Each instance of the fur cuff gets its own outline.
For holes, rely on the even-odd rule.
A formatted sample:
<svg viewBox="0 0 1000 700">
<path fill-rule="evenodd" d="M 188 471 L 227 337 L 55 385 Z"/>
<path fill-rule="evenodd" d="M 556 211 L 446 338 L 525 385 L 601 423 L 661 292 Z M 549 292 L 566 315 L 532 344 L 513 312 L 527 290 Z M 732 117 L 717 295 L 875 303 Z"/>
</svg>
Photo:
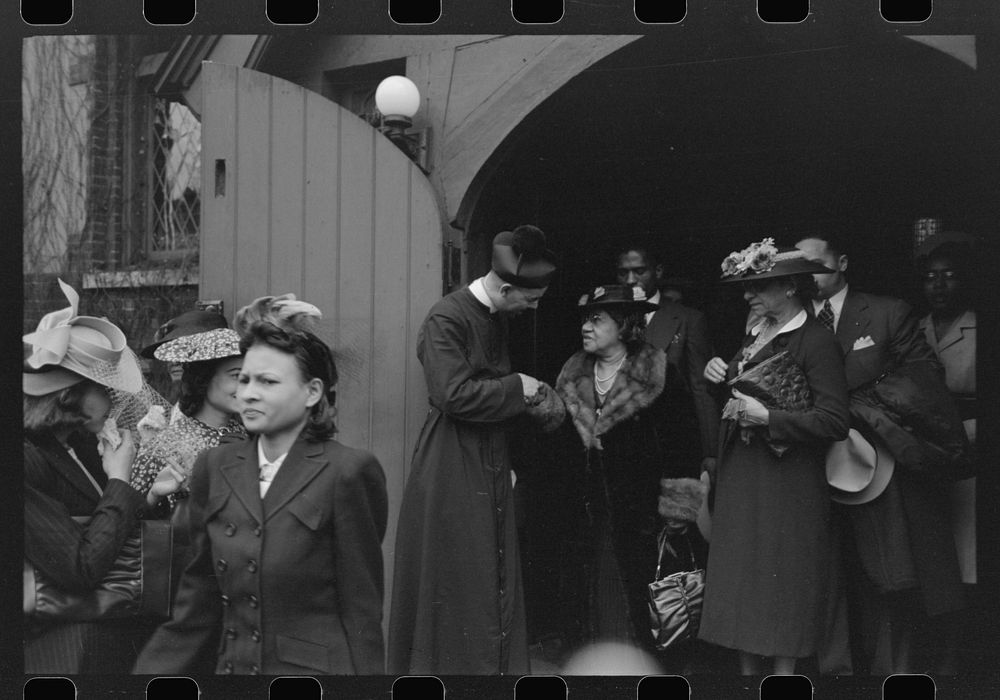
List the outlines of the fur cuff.
<svg viewBox="0 0 1000 700">
<path fill-rule="evenodd" d="M 698 512 L 707 493 L 707 485 L 701 480 L 690 478 L 679 478 L 677 479 L 664 479 L 660 480 L 661 492 L 659 498 L 658 509 L 661 517 L 690 522 L 694 522 L 697 518 Z"/>
<path fill-rule="evenodd" d="M 561 425 L 565 417 L 565 407 L 563 401 L 553 388 L 542 382 L 534 402 L 528 405 L 526 409 L 526 414 L 542 431 L 547 432 L 553 431 Z"/>
</svg>

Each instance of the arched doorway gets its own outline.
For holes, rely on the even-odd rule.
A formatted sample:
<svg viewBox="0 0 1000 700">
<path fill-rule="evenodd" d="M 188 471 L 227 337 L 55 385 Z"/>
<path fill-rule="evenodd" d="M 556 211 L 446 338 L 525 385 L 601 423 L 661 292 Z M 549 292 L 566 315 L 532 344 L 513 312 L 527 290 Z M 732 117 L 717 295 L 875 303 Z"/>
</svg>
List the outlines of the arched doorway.
<svg viewBox="0 0 1000 700">
<path fill-rule="evenodd" d="M 832 228 L 848 242 L 853 283 L 870 291 L 905 296 L 914 300 L 911 231 L 915 218 L 934 215 L 950 227 L 993 236 L 998 211 L 990 183 L 997 182 L 1000 144 L 981 137 L 990 126 L 982 105 L 997 105 L 996 87 L 968 65 L 940 51 L 896 35 L 863 41 L 798 44 L 797 40 L 744 35 L 692 49 L 654 36 L 635 41 L 580 73 L 525 118 L 490 158 L 488 182 L 480 182 L 467 230 L 471 278 L 488 268 L 489 241 L 495 232 L 527 221 L 542 226 L 562 260 L 561 271 L 536 315 L 519 318 L 511 339 L 516 367 L 551 383 L 565 359 L 580 346 L 575 302 L 586 287 L 613 280 L 613 252 L 632 235 L 642 231 L 665 260 L 668 273 L 693 279 L 693 303 L 707 312 L 718 352 L 728 357 L 741 334 L 745 310 L 739 297 L 724 296 L 712 285 L 724 254 L 769 234 L 789 245 L 812 228 Z M 572 496 L 574 475 L 562 472 L 541 440 L 519 439 L 518 472 L 527 488 L 522 491 L 529 607 L 537 637 L 562 624 L 557 602 L 544 595 L 556 590 L 565 565 L 561 538 L 572 536 L 572 522 L 558 505 Z"/>
</svg>

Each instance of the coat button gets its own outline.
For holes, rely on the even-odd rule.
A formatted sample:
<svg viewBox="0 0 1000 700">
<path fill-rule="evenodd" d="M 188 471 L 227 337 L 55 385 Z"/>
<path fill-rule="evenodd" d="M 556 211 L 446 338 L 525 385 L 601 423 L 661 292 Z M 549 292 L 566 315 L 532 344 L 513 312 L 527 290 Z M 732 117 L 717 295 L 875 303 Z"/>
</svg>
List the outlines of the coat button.
<svg viewBox="0 0 1000 700">
<path fill-rule="evenodd" d="M 253 629 L 250 636 L 253 641 L 259 643 L 261 639 L 261 632 L 257 629 Z"/>
<path fill-rule="evenodd" d="M 231 640 L 237 638 L 237 631 L 232 628 L 227 628 L 225 632 L 226 637 Z"/>
<path fill-rule="evenodd" d="M 258 566 L 256 560 L 250 560 L 247 565 L 247 569 L 250 573 L 254 573 L 258 570 Z"/>
<path fill-rule="evenodd" d="M 255 664 L 252 664 L 250 670 L 250 674 L 253 675 L 259 675 L 260 673 L 259 667 Z"/>
<path fill-rule="evenodd" d="M 219 597 L 221 598 L 222 605 L 228 607 L 230 604 L 230 599 L 228 595 L 223 594 Z"/>
<path fill-rule="evenodd" d="M 249 606 L 254 609 L 258 608 L 258 600 L 255 595 L 250 594 L 247 599 Z"/>
<path fill-rule="evenodd" d="M 253 532 L 256 537 L 261 537 L 262 533 L 262 527 L 258 526 L 254 528 Z"/>
<path fill-rule="evenodd" d="M 228 564 L 225 560 L 220 558 L 217 562 L 217 568 L 220 572 L 224 572 L 228 569 Z"/>
<path fill-rule="evenodd" d="M 226 674 L 232 674 L 233 672 L 233 664 L 228 661 L 224 663 L 223 672 Z"/>
<path fill-rule="evenodd" d="M 237 530 L 237 526 L 234 523 L 230 522 L 225 526 L 225 534 L 228 538 L 234 536 Z"/>
</svg>

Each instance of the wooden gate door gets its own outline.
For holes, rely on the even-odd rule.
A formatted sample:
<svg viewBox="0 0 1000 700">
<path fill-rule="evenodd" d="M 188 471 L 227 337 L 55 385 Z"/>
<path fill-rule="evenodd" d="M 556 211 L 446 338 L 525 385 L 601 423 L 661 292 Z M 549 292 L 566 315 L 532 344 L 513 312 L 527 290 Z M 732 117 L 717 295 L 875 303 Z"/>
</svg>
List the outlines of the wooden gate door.
<svg viewBox="0 0 1000 700">
<path fill-rule="evenodd" d="M 339 441 L 374 452 L 384 467 L 388 483 L 390 522 L 384 545 L 387 602 L 390 594 L 396 521 L 412 449 L 427 410 L 425 382 L 416 355 L 416 335 L 430 305 L 441 296 L 441 221 L 433 190 L 424 174 L 382 135 L 356 115 L 302 87 L 256 71 L 217 63 L 203 64 L 202 217 L 199 297 L 223 300 L 227 315 L 258 296 L 290 292 L 322 309 L 321 335 L 335 349 L 340 377 L 337 396 Z"/>
</svg>

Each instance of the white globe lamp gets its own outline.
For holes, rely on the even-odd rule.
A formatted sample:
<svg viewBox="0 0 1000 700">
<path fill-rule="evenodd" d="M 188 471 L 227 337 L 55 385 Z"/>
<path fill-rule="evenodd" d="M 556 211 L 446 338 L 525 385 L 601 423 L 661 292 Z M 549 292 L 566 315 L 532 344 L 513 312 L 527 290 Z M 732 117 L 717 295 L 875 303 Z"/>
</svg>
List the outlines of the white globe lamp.
<svg viewBox="0 0 1000 700">
<path fill-rule="evenodd" d="M 404 76 L 394 75 L 383 79 L 375 91 L 375 101 L 377 109 L 382 114 L 386 124 L 411 126 L 413 118 L 420 106 L 420 94 L 416 85 L 409 79 Z"/>
</svg>

